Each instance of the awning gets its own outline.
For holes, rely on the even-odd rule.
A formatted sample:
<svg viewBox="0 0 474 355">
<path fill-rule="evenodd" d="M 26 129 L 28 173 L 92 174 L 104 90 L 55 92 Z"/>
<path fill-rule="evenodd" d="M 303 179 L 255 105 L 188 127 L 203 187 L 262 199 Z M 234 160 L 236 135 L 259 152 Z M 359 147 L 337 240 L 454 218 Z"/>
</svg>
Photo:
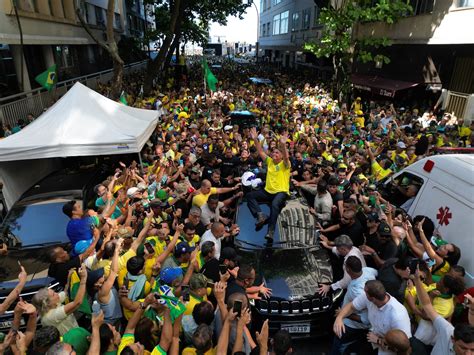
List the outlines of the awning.
<svg viewBox="0 0 474 355">
<path fill-rule="evenodd" d="M 373 93 L 379 95 L 387 97 L 394 97 L 397 91 L 406 89 L 417 86 L 419 83 L 408 82 L 404 81 L 390 79 L 377 76 L 373 76 L 361 74 L 351 74 L 351 80 L 355 88 Z"/>
</svg>

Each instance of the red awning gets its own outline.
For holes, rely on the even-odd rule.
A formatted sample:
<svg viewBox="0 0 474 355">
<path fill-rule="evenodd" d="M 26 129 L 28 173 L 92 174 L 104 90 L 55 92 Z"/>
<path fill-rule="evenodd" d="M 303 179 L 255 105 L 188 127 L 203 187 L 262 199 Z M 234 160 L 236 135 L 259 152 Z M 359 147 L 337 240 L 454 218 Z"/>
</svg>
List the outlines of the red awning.
<svg viewBox="0 0 474 355">
<path fill-rule="evenodd" d="M 397 91 L 406 89 L 417 86 L 420 83 L 415 83 L 397 80 L 390 79 L 377 76 L 372 76 L 361 74 L 352 74 L 351 79 L 354 87 L 358 89 L 374 93 L 375 94 L 387 97 L 394 97 Z"/>
</svg>

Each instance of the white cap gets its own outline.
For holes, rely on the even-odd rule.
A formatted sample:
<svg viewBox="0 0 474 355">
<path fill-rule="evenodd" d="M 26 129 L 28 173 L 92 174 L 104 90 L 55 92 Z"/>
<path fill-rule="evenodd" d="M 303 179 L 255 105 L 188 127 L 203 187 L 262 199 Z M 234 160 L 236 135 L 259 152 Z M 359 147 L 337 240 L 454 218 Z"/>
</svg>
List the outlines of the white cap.
<svg viewBox="0 0 474 355">
<path fill-rule="evenodd" d="M 135 194 L 139 192 L 139 189 L 136 187 L 132 187 L 127 190 L 127 197 L 129 198 L 133 198 Z"/>
<path fill-rule="evenodd" d="M 397 147 L 402 148 L 400 149 L 404 149 L 406 148 L 406 144 L 402 141 L 400 141 L 397 143 Z"/>
</svg>

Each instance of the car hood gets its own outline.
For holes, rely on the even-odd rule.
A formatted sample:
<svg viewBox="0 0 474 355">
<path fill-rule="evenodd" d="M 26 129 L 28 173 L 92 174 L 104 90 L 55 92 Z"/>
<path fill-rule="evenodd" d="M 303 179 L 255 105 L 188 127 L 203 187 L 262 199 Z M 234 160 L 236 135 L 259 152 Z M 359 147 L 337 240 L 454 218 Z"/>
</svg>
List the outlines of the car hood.
<svg viewBox="0 0 474 355">
<path fill-rule="evenodd" d="M 319 249 L 302 248 L 296 249 L 269 249 L 262 251 L 259 262 L 257 264 L 257 274 L 262 277 L 266 287 L 272 288 L 272 299 L 283 300 L 298 300 L 314 296 L 319 284 L 328 283 L 332 283 L 332 272 L 327 251 Z"/>
<path fill-rule="evenodd" d="M 0 296 L 3 296 L 11 291 L 17 284 L 20 271 L 19 260 L 25 269 L 28 275 L 27 280 L 27 288 L 31 287 L 36 288 L 48 286 L 53 279 L 48 276 L 49 263 L 45 257 L 48 251 L 48 248 L 30 248 L 32 249 L 14 250 L 9 250 L 7 256 L 0 256 Z"/>
</svg>

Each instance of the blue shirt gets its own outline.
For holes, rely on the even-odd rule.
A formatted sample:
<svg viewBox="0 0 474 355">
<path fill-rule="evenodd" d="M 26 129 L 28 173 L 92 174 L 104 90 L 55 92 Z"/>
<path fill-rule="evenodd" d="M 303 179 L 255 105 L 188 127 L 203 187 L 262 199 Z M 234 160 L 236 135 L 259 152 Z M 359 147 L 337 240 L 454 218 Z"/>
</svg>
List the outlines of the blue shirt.
<svg viewBox="0 0 474 355">
<path fill-rule="evenodd" d="M 347 287 L 347 291 L 342 304 L 341 308 L 352 301 L 361 294 L 365 293 L 364 288 L 367 281 L 371 280 L 375 280 L 378 273 L 375 269 L 368 267 L 362 267 L 362 274 L 359 278 L 351 280 Z M 367 329 L 371 326 L 368 320 L 368 314 L 367 310 L 362 310 L 355 313 L 360 316 L 362 322 L 354 321 L 346 317 L 343 321 L 345 325 L 351 328 L 356 329 Z"/>
<path fill-rule="evenodd" d="M 93 239 L 93 232 L 94 222 L 93 218 L 89 217 L 85 217 L 80 219 L 71 219 L 68 223 L 66 230 L 67 235 L 73 246 L 74 247 L 76 243 L 82 240 L 89 240 Z"/>
</svg>

